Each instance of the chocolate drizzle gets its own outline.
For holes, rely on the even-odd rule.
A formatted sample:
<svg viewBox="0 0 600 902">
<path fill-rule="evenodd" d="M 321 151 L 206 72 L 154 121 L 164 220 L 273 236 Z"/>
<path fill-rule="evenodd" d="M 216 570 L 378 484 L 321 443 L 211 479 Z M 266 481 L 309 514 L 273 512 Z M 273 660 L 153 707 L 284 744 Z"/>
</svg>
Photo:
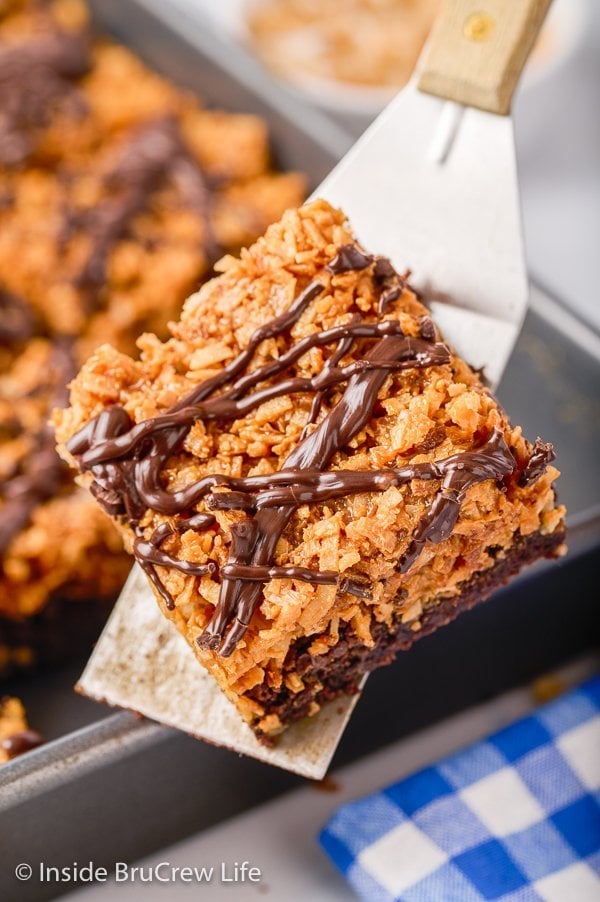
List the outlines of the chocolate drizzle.
<svg viewBox="0 0 600 902">
<path fill-rule="evenodd" d="M 173 600 L 158 577 L 154 565 L 173 568 L 190 575 L 214 575 L 218 569 L 213 562 L 202 565 L 180 560 L 169 555 L 161 550 L 160 546 L 164 541 L 175 533 L 182 533 L 189 529 L 199 530 L 212 526 L 215 521 L 214 515 L 206 514 L 197 514 L 174 524 L 167 521 L 163 522 L 153 533 L 148 541 L 138 534 L 134 541 L 134 553 L 137 559 L 144 562 L 146 572 L 170 609 L 174 607 Z"/>
<path fill-rule="evenodd" d="M 64 243 L 76 227 L 83 227 L 91 237 L 91 250 L 86 262 L 74 280 L 76 287 L 82 291 L 90 310 L 97 302 L 99 289 L 106 283 L 108 258 L 113 245 L 126 234 L 133 218 L 148 206 L 153 191 L 169 180 L 176 185 L 187 205 L 196 210 L 203 218 L 205 229 L 203 245 L 211 266 L 220 255 L 221 249 L 215 237 L 210 218 L 211 194 L 206 178 L 198 162 L 191 157 L 181 137 L 177 120 L 171 116 L 164 116 L 146 123 L 137 130 L 125 147 L 115 167 L 105 175 L 103 182 L 109 196 L 89 212 L 68 214 L 59 239 Z"/>
<path fill-rule="evenodd" d="M 380 292 L 378 308 L 378 312 L 380 316 L 384 315 L 390 303 L 398 299 L 401 295 L 407 283 L 409 272 L 402 276 L 395 270 L 389 259 L 382 257 L 378 257 L 375 262 L 374 273 L 374 278 L 379 288 Z"/>
<path fill-rule="evenodd" d="M 28 523 L 37 506 L 54 495 L 61 485 L 69 479 L 69 469 L 56 453 L 54 432 L 45 422 L 37 433 L 31 437 L 31 447 L 0 482 L 0 554 L 1 558 L 14 538 Z M 65 407 L 68 402 L 67 384 L 76 372 L 71 338 L 50 334 L 47 326 L 20 297 L 0 289 L 0 343 L 13 347 L 27 341 L 37 335 L 51 341 L 51 350 L 48 368 L 55 386 L 49 402 L 49 409 L 56 406 Z M 19 417 L 19 406 L 17 402 L 14 406 L 15 413 L 7 423 L 0 423 L 11 437 L 15 438 L 26 430 Z M 40 387 L 45 393 L 48 383 Z M 4 51 L 0 51 L 0 71 L 2 55 Z"/>
<path fill-rule="evenodd" d="M 0 288 L 0 345 L 6 345 L 24 342 L 34 334 L 36 325 L 35 318 L 27 304 L 19 297 Z"/>
<path fill-rule="evenodd" d="M 366 492 L 381 492 L 416 479 L 441 481 L 441 487 L 414 534 L 399 567 L 404 573 L 416 559 L 425 541 L 441 542 L 453 531 L 467 488 L 482 480 L 503 478 L 515 469 L 515 461 L 498 428 L 478 450 L 459 453 L 440 461 L 372 471 L 328 470 L 334 457 L 370 422 L 380 391 L 391 372 L 449 364 L 449 348 L 436 340 L 435 328 L 426 316 L 420 324 L 421 338 L 405 335 L 397 319 L 364 322 L 357 316 L 349 323 L 318 332 L 292 345 L 279 358 L 247 372 L 262 341 L 286 333 L 326 286 L 315 280 L 297 297 L 288 310 L 255 331 L 247 347 L 217 375 L 200 384 L 168 411 L 134 425 L 124 409 L 115 405 L 99 414 L 72 437 L 67 446 L 81 470 L 92 472 L 92 491 L 109 512 L 127 519 L 137 534 L 134 545 L 136 557 L 169 607 L 175 606 L 154 567 L 171 567 L 200 576 L 216 571 L 217 563 L 196 564 L 171 557 L 160 547 L 173 533 L 215 528 L 213 513 L 195 513 L 195 506 L 202 501 L 208 511 L 236 510 L 246 515 L 231 526 L 229 558 L 220 571 L 220 600 L 198 643 L 228 657 L 243 637 L 262 596 L 265 581 L 285 577 L 336 588 L 365 599 L 371 590 L 360 578 L 301 567 L 280 567 L 273 562 L 277 543 L 298 507 Z M 309 392 L 317 393 L 300 440 L 277 473 L 239 478 L 213 473 L 173 493 L 162 488 L 161 472 L 168 459 L 179 451 L 190 427 L 198 420 L 236 420 L 273 397 Z M 345 245 L 326 268 L 334 277 L 352 269 L 364 269 L 375 261 L 353 245 Z M 283 376 L 309 350 L 334 346 L 320 373 L 310 378 Z M 147 508 L 175 518 L 160 525 L 147 540 L 138 524 Z M 382 291 L 387 291 L 394 272 L 388 260 L 382 267 L 377 260 Z M 323 416 L 321 410 L 329 390 L 345 383 L 345 388 Z M 360 358 L 344 365 L 344 359 L 359 340 L 366 350 Z"/>
<path fill-rule="evenodd" d="M 515 468 L 515 462 L 500 429 L 496 427 L 487 443 L 476 451 L 462 452 L 428 465 L 413 465 L 414 478 L 437 478 L 442 480 L 441 487 L 430 507 L 415 529 L 409 547 L 397 565 L 400 572 L 406 572 L 416 560 L 424 544 L 428 541 L 440 543 L 449 537 L 458 519 L 461 505 L 469 488 L 478 483 L 490 479 L 498 480 L 512 473 Z M 427 475 L 423 477 L 418 467 L 423 466 Z"/>
<path fill-rule="evenodd" d="M 45 126 L 58 103 L 75 113 L 81 115 L 85 109 L 82 97 L 74 82 L 88 71 L 90 64 L 89 46 L 85 35 L 80 33 L 70 34 L 56 29 L 43 35 L 12 45 L 0 46 L 0 163 L 12 166 L 22 164 L 35 149 L 30 130 Z"/>
<path fill-rule="evenodd" d="M 520 476 L 519 483 L 520 487 L 526 487 L 538 479 L 546 471 L 548 464 L 554 460 L 556 456 L 552 444 L 543 442 L 538 436 L 533 447 L 531 455 Z"/>
<path fill-rule="evenodd" d="M 29 522 L 34 511 L 39 504 L 55 495 L 58 489 L 69 477 L 68 468 L 57 454 L 53 429 L 45 423 L 32 440 L 32 448 L 19 463 L 18 469 L 5 480 L 0 482 L 0 494 L 4 502 L 0 509 L 0 559 L 12 540 Z M 50 369 L 58 375 L 57 384 L 49 407 L 66 406 L 68 399 L 67 384 L 76 372 L 69 339 L 57 339 L 53 342 Z"/>
<path fill-rule="evenodd" d="M 27 525 L 34 510 L 38 504 L 52 496 L 65 477 L 65 467 L 56 452 L 52 433 L 45 432 L 37 437 L 35 447 L 27 456 L 21 467 L 22 472 L 18 475 L 0 486 L 5 503 L 0 508 L 0 556 L 4 554 L 8 546 L 16 534 Z"/>
</svg>

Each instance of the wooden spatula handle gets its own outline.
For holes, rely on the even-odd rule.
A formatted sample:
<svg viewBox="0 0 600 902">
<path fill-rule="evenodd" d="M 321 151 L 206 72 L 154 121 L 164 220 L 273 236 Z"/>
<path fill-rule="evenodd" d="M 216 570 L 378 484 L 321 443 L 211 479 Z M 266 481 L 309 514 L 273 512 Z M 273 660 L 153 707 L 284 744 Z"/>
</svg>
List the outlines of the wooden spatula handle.
<svg viewBox="0 0 600 902">
<path fill-rule="evenodd" d="M 434 26 L 418 82 L 419 89 L 457 102 L 504 115 L 509 111 L 513 93 L 520 75 L 552 0 L 447 0 Z"/>
</svg>

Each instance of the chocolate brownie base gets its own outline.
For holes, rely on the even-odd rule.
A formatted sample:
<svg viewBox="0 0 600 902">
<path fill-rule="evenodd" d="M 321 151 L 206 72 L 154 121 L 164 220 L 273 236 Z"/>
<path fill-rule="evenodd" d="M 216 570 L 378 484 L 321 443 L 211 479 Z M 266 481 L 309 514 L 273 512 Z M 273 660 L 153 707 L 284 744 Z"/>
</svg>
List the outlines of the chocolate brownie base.
<svg viewBox="0 0 600 902">
<path fill-rule="evenodd" d="M 396 630 L 390 631 L 384 623 L 374 624 L 371 631 L 375 645 L 371 647 L 359 642 L 348 627 L 340 631 L 340 640 L 327 654 L 314 656 L 306 651 L 315 637 L 304 638 L 291 648 L 283 670 L 301 676 L 306 688 L 295 694 L 286 689 L 285 681 L 281 690 L 272 690 L 264 683 L 251 694 L 253 699 L 265 709 L 265 714 L 276 714 L 285 727 L 308 715 L 315 702 L 321 705 L 343 695 L 352 695 L 359 691 L 360 682 L 364 675 L 393 661 L 398 652 L 408 650 L 416 640 L 427 636 L 485 600 L 497 589 L 504 585 L 525 566 L 541 558 L 554 558 L 565 539 L 565 532 L 561 531 L 548 535 L 538 533 L 525 537 L 519 535 L 509 553 L 487 570 L 478 573 L 465 583 L 460 594 L 441 600 L 421 615 L 419 630 L 412 629 L 410 624 L 398 623 Z M 265 744 L 273 745 L 273 738 L 257 731 L 258 738 Z"/>
</svg>

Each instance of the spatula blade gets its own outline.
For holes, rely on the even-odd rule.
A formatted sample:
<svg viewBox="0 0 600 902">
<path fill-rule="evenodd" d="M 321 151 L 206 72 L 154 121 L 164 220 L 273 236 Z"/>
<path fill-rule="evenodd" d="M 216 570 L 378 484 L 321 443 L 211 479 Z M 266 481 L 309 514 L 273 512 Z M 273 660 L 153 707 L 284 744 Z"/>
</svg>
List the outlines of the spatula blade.
<svg viewBox="0 0 600 902">
<path fill-rule="evenodd" d="M 412 284 L 424 294 L 446 339 L 473 367 L 484 367 L 488 380 L 496 385 L 511 351 L 525 312 L 528 288 L 523 249 L 512 119 L 455 105 L 418 91 L 412 83 L 392 102 L 314 193 L 344 209 L 366 249 L 389 256 L 399 272 L 410 267 Z M 449 125 L 445 112 L 452 105 L 460 120 L 442 161 L 432 159 Z"/>
<path fill-rule="evenodd" d="M 184 638 L 172 623 L 163 617 L 141 569 L 135 565 L 92 655 L 76 687 L 81 694 L 98 701 L 130 710 L 181 730 L 215 745 L 222 746 L 312 779 L 319 779 L 324 776 L 358 697 L 347 698 L 324 705 L 317 717 L 291 725 L 273 749 L 261 744 L 213 679 L 199 664 Z"/>
</svg>

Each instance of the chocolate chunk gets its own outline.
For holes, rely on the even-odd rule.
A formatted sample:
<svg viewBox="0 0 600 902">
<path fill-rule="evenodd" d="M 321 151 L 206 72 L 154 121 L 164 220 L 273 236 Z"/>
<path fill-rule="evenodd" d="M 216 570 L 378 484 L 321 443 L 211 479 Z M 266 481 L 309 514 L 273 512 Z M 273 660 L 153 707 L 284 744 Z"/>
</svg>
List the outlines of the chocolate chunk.
<svg viewBox="0 0 600 902">
<path fill-rule="evenodd" d="M 420 334 L 423 339 L 429 341 L 435 341 L 437 337 L 435 325 L 429 316 L 421 316 L 419 319 Z"/>
<path fill-rule="evenodd" d="M 377 257 L 374 268 L 374 278 L 380 289 L 380 293 L 378 309 L 379 315 L 383 316 L 391 303 L 401 297 L 405 287 L 406 281 L 404 277 L 400 276 L 393 266 L 390 260 L 384 257 Z"/>
<path fill-rule="evenodd" d="M 530 458 L 523 470 L 519 479 L 519 485 L 524 488 L 537 480 L 546 470 L 549 463 L 554 460 L 556 456 L 553 447 L 551 443 L 544 443 L 539 436 L 534 444 Z"/>
<path fill-rule="evenodd" d="M 374 274 L 375 278 L 381 281 L 395 277 L 400 277 L 389 259 L 385 257 L 380 256 L 375 259 Z"/>
<path fill-rule="evenodd" d="M 368 267 L 373 260 L 373 256 L 364 254 L 355 244 L 348 244 L 340 247 L 336 255 L 324 269 L 335 275 L 341 274 L 350 271 L 362 270 Z"/>
</svg>

